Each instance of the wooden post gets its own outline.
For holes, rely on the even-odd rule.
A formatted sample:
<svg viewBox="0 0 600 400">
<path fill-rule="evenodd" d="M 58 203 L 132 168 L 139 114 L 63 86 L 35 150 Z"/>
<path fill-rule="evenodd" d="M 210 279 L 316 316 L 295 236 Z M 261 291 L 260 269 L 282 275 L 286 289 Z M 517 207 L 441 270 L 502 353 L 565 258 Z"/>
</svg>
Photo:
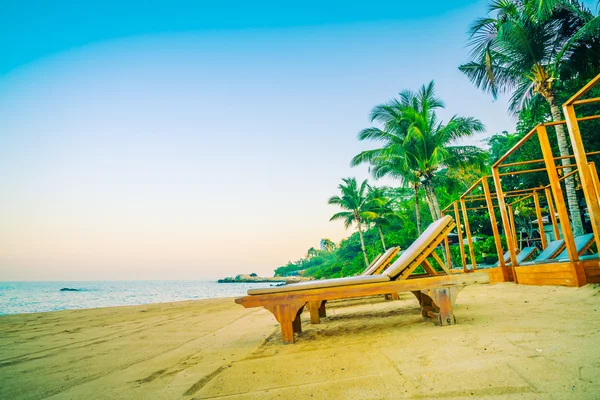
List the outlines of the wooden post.
<svg viewBox="0 0 600 400">
<path fill-rule="evenodd" d="M 558 226 L 558 222 L 556 216 L 556 212 L 553 203 L 553 199 L 552 194 L 550 188 L 545 188 L 545 195 L 547 200 L 550 217 L 553 227 L 553 231 L 555 236 L 555 240 L 557 240 L 561 238 L 560 232 Z"/>
<path fill-rule="evenodd" d="M 600 197 L 600 181 L 596 167 L 594 162 L 591 162 L 587 165 L 589 165 L 590 171 L 594 185 L 595 190 L 596 192 L 596 196 Z"/>
<path fill-rule="evenodd" d="M 536 214 L 538 222 L 538 230 L 540 234 L 540 237 L 542 249 L 545 249 L 547 245 L 545 234 L 544 226 L 542 216 L 539 200 L 539 195 L 537 190 L 533 192 L 534 203 L 535 205 Z"/>
<path fill-rule="evenodd" d="M 542 124 L 537 126 L 538 137 L 547 170 L 553 197 L 554 197 L 557 211 L 561 224 L 562 231 L 566 246 L 574 273 L 575 286 L 582 286 L 586 281 L 585 273 L 583 269 L 578 263 L 579 257 L 574 240 L 573 234 L 560 183 L 554 159 L 548 138 L 546 127 Z"/>
<path fill-rule="evenodd" d="M 320 317 L 326 317 L 325 302 L 326 301 L 312 301 L 307 303 L 310 314 L 311 325 L 312 324 L 319 324 L 320 322 Z"/>
<path fill-rule="evenodd" d="M 301 333 L 301 326 L 300 315 L 304 307 L 305 303 L 290 303 L 288 304 L 271 304 L 263 306 L 274 314 L 275 317 L 280 324 L 282 337 L 284 344 L 294 344 L 294 332 Z"/>
<path fill-rule="evenodd" d="M 505 202 L 499 174 L 497 167 L 492 167 L 492 174 L 495 186 L 495 190 L 498 200 L 498 204 L 500 211 L 502 220 L 502 224 L 505 233 L 508 250 L 510 255 L 511 263 L 510 267 L 512 271 L 513 281 L 518 284 L 518 279 L 516 275 L 515 266 L 517 263 L 515 246 L 512 237 L 512 231 Z M 501 257 L 505 257 L 502 254 Z"/>
<path fill-rule="evenodd" d="M 491 195 L 488 182 L 488 177 L 486 176 L 482 178 L 482 183 L 488 209 L 493 234 L 498 255 L 498 261 L 502 274 L 504 283 L 509 281 L 508 271 L 504 260 L 504 252 L 502 246 L 499 232 L 496 220 L 495 212 Z"/>
<path fill-rule="evenodd" d="M 302 333 L 302 329 L 301 324 L 300 315 L 302 311 L 299 311 L 296 316 L 294 320 L 292 322 L 293 332 L 296 333 Z"/>
<path fill-rule="evenodd" d="M 461 286 L 453 286 L 446 288 L 438 288 L 429 290 L 427 295 L 432 298 L 439 309 L 439 314 L 434 311 L 429 311 L 428 315 L 432 317 L 437 317 L 439 326 L 455 325 L 456 321 L 453 311 L 453 307 L 458 294 L 463 287 Z"/>
<path fill-rule="evenodd" d="M 517 240 L 517 234 L 515 221 L 514 214 L 514 210 L 512 205 L 508 205 L 508 212 L 511 229 L 513 233 L 513 239 L 515 246 L 515 248 L 520 250 L 521 248 L 521 244 L 519 240 Z"/>
<path fill-rule="evenodd" d="M 476 271 L 476 263 L 474 254 L 474 250 L 468 217 L 466 206 L 464 198 L 461 198 L 460 201 L 464 222 L 465 230 L 466 236 L 467 234 L 467 239 L 472 266 L 472 271 Z"/>
<path fill-rule="evenodd" d="M 450 248 L 448 236 L 447 235 L 444 241 L 446 258 L 446 266 L 448 271 L 448 275 L 452 269 L 452 262 L 453 264 Z M 442 217 L 446 215 L 442 212 Z"/>
<path fill-rule="evenodd" d="M 445 240 L 445 246 L 446 260 L 446 264 L 447 268 L 449 271 L 452 270 L 452 257 L 450 249 L 448 237 Z"/>
<path fill-rule="evenodd" d="M 461 256 L 461 260 L 464 272 L 468 272 L 466 262 L 466 258 L 462 234 L 462 229 L 459 212 L 458 205 L 456 201 L 453 203 L 454 213 L 455 213 L 457 229 L 459 245 Z"/>
<path fill-rule="evenodd" d="M 600 200 L 594 187 L 594 182 L 592 174 L 589 167 L 579 128 L 577 119 L 573 105 L 564 105 L 563 110 L 565 114 L 568 130 L 571 141 L 574 156 L 577 167 L 582 188 L 586 202 L 591 223 L 596 242 L 597 248 L 600 249 Z"/>
</svg>

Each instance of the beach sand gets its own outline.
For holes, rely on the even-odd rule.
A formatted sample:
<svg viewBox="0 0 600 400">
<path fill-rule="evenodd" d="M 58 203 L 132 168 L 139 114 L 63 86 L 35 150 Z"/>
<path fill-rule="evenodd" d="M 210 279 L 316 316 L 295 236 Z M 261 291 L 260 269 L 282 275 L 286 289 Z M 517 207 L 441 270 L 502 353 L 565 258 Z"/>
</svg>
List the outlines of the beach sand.
<svg viewBox="0 0 600 400">
<path fill-rule="evenodd" d="M 455 312 L 458 324 L 450 327 L 437 327 L 422 318 L 412 293 L 402 294 L 399 301 L 385 301 L 378 297 L 332 302 L 321 325 L 310 325 L 307 312 L 303 314 L 303 331 L 294 345 L 282 345 L 277 323 L 271 314 L 263 309 L 244 309 L 227 298 L 152 305 L 43 313 L 0 317 L 0 399 L 266 399 L 356 399 L 437 398 L 600 399 L 600 285 L 577 288 L 527 286 L 507 284 L 467 286 L 459 295 Z"/>
</svg>

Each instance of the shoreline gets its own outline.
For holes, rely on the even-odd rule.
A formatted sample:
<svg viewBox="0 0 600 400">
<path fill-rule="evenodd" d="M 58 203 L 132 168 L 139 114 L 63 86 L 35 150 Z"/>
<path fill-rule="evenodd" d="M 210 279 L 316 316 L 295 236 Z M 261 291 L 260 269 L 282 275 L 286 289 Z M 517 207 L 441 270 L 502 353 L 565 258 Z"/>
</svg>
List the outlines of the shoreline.
<svg viewBox="0 0 600 400">
<path fill-rule="evenodd" d="M 10 315 L 67 310 L 90 309 L 119 306 L 127 306 L 197 300 L 204 299 L 237 297 L 245 295 L 248 289 L 256 287 L 268 287 L 272 283 L 246 283 L 239 285 L 223 285 L 212 281 L 131 281 L 67 282 L 63 281 L 20 283 L 12 284 L 0 283 L 0 291 L 4 294 L 0 298 L 0 315 Z M 77 290 L 63 290 L 67 288 Z"/>
<path fill-rule="evenodd" d="M 52 398 L 125 399 L 129 398 L 190 399 L 335 398 L 434 398 L 493 397 L 527 399 L 550 398 L 593 399 L 600 391 L 600 350 L 596 345 L 600 324 L 600 285 L 590 285 L 580 288 L 504 284 L 468 286 L 459 294 L 456 307 L 457 325 L 441 328 L 422 318 L 412 293 L 401 294 L 399 301 L 384 301 L 381 296 L 332 302 L 322 324 L 311 325 L 307 311 L 302 315 L 303 329 L 295 345 L 282 345 L 278 325 L 272 314 L 263 309 L 246 309 L 234 303 L 232 297 L 0 316 L 0 398 L 23 399 Z"/>
</svg>

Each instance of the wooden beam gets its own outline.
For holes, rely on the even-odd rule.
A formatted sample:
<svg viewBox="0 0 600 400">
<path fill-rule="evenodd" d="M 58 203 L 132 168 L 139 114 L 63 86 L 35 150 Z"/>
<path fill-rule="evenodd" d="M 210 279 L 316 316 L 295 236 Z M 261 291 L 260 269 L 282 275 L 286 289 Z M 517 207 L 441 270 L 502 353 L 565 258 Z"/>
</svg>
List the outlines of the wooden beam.
<svg viewBox="0 0 600 400">
<path fill-rule="evenodd" d="M 536 134 L 536 128 L 534 128 L 529 132 L 521 139 L 499 159 L 492 165 L 492 168 L 496 168 L 512 154 L 526 142 L 533 136 Z"/>
<path fill-rule="evenodd" d="M 534 201 L 537 219 L 538 221 L 538 230 L 540 234 L 542 249 L 544 249 L 547 247 L 547 243 L 545 235 L 543 220 L 543 218 L 539 201 L 539 194 L 536 190 L 533 194 Z"/>
<path fill-rule="evenodd" d="M 572 106 L 579 105 L 587 104 L 591 103 L 600 102 L 600 98 L 598 97 L 594 98 L 592 98 L 579 100 L 572 102 Z"/>
<path fill-rule="evenodd" d="M 509 220 L 508 213 L 502 192 L 502 188 L 499 173 L 497 168 L 493 167 L 492 170 L 492 174 L 496 190 L 496 193 L 498 193 L 498 200 L 502 221 L 502 225 L 505 233 L 507 245 L 511 261 L 511 265 L 510 267 L 514 282 L 518 284 L 518 282 L 514 269 L 517 264 L 516 254 L 516 250 L 515 245 L 512 239 L 512 231 Z M 501 256 L 503 259 L 503 253 Z"/>
<path fill-rule="evenodd" d="M 568 100 L 564 103 L 563 107 L 568 105 L 572 105 L 577 101 L 599 82 L 600 82 L 600 74 L 599 74 L 591 80 L 585 85 Z"/>
<path fill-rule="evenodd" d="M 515 248 L 521 249 L 521 246 L 520 241 L 517 240 L 517 234 L 515 221 L 514 214 L 514 210 L 512 206 L 508 204 L 508 209 L 509 219 L 511 227 L 513 234 L 513 240 L 515 244 Z"/>
<path fill-rule="evenodd" d="M 488 181 L 488 177 L 484 177 L 482 180 L 482 183 L 488 206 L 488 210 L 493 234 L 497 252 L 498 254 L 499 266 L 502 272 L 503 280 L 504 282 L 508 282 L 509 280 L 508 270 L 504 261 L 504 252 L 502 246 L 499 232 L 496 220 L 494 206 L 493 207 Z"/>
<path fill-rule="evenodd" d="M 568 130 L 576 163 L 578 167 L 580 181 L 588 209 L 593 232 L 595 236 L 597 247 L 600 251 L 600 202 L 594 184 L 594 179 L 588 163 L 575 112 L 573 105 L 564 105 L 563 110 L 566 117 Z"/>
<path fill-rule="evenodd" d="M 432 256 L 436 261 L 442 269 L 446 274 L 451 274 L 450 268 L 449 268 L 445 265 L 443 261 L 437 254 L 434 249 L 433 253 L 432 251 Z"/>
<path fill-rule="evenodd" d="M 430 260 L 425 259 L 421 264 L 427 273 L 431 276 L 435 276 L 440 275 L 435 270 L 429 261 Z"/>
<path fill-rule="evenodd" d="M 498 167 L 504 167 L 515 166 L 531 164 L 536 163 L 543 163 L 545 159 L 536 159 L 532 160 L 529 160 L 510 163 L 507 163 L 499 165 Z M 560 156 L 554 157 L 554 160 L 557 161 L 564 159 L 569 159 L 575 157 L 572 155 L 568 155 L 566 156 Z M 600 154 L 600 151 L 594 151 L 586 153 L 587 156 Z"/>
<path fill-rule="evenodd" d="M 448 263 L 448 268 L 452 269 L 451 264 L 452 263 L 450 249 L 449 244 L 449 240 L 447 235 L 444 239 L 444 245 L 446 253 L 447 258 L 446 259 L 447 265 Z M 445 215 L 445 210 L 442 210 L 441 213 L 442 217 L 446 216 Z"/>
<path fill-rule="evenodd" d="M 471 233 L 468 219 L 468 215 L 464 199 L 461 199 L 460 202 L 463 215 L 465 230 L 467 237 L 467 242 L 468 242 L 470 258 L 471 258 L 472 270 L 475 271 L 476 269 L 476 263 L 474 254 L 474 250 Z"/>
<path fill-rule="evenodd" d="M 483 178 L 481 178 L 478 180 L 467 189 L 467 191 L 465 191 L 461 197 L 461 198 L 465 198 L 464 197 L 478 186 Z"/>
<path fill-rule="evenodd" d="M 591 120 L 600 119 L 600 115 L 590 115 L 592 116 L 581 117 L 577 118 L 577 121 L 587 121 Z M 543 124 L 546 126 L 553 126 L 562 125 L 566 124 L 566 121 L 562 120 L 561 121 L 557 121 L 547 122 Z"/>
<path fill-rule="evenodd" d="M 589 162 L 591 163 L 588 163 L 594 186 L 596 192 L 596 196 L 600 197 L 600 181 L 596 167 L 594 162 Z"/>
<path fill-rule="evenodd" d="M 508 204 L 511 206 L 512 206 L 521 202 L 533 196 L 533 192 L 532 194 L 530 194 L 518 200 L 514 201 L 515 202 Z"/>
<path fill-rule="evenodd" d="M 464 247 L 462 232 L 462 228 L 458 207 L 458 203 L 455 201 L 453 204 L 456 220 L 457 229 L 459 244 L 460 251 L 461 255 L 461 259 L 464 272 L 468 272 L 466 264 L 466 257 Z"/>
<path fill-rule="evenodd" d="M 554 201 L 552 195 L 551 189 L 549 188 L 545 188 L 545 194 L 548 205 L 549 212 L 549 216 L 552 223 L 554 235 L 555 235 L 555 240 L 556 240 L 560 239 L 561 235 L 558 226 L 558 222 L 556 216 L 556 212 L 554 206 Z"/>
<path fill-rule="evenodd" d="M 563 236 L 573 269 L 577 278 L 576 286 L 582 286 L 585 282 L 585 274 L 582 268 L 580 272 L 577 272 L 579 256 L 576 248 L 565 201 L 560 184 L 555 163 L 553 159 L 552 152 L 545 125 L 537 125 L 538 137 L 543 156 L 544 156 L 550 182 L 552 194 L 555 200 L 556 209 L 560 219 Z"/>
<path fill-rule="evenodd" d="M 536 172 L 545 172 L 547 168 L 536 168 L 536 169 L 512 171 L 498 174 L 501 176 L 508 176 L 517 175 Z M 566 165 L 560 165 L 556 166 L 556 169 L 572 168 L 578 166 L 575 164 L 568 164 Z"/>
</svg>

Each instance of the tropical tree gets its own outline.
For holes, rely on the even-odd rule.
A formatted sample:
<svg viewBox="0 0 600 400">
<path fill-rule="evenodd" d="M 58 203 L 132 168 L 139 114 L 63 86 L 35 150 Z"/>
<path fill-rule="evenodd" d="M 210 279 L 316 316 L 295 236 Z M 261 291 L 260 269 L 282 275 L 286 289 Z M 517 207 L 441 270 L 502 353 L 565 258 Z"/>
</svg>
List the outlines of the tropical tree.
<svg viewBox="0 0 600 400">
<path fill-rule="evenodd" d="M 366 179 L 359 186 L 355 178 L 344 178 L 338 187 L 341 192 L 341 196 L 333 196 L 328 200 L 328 204 L 337 205 L 345 211 L 339 212 L 333 215 L 329 221 L 339 220 L 343 220 L 346 229 L 355 223 L 360 237 L 361 247 L 363 253 L 366 266 L 370 265 L 369 264 L 365 246 L 362 228 L 363 223 L 367 220 L 375 218 L 376 214 L 370 210 L 373 204 L 368 194 L 370 187 Z"/>
<path fill-rule="evenodd" d="M 390 164 L 394 166 L 395 172 L 404 175 L 413 182 L 417 180 L 424 189 L 433 220 L 441 219 L 441 212 L 432 181 L 438 171 L 444 168 L 474 166 L 482 169 L 488 156 L 476 146 L 455 145 L 458 140 L 484 130 L 484 126 L 479 120 L 472 117 L 453 116 L 446 124 L 438 120 L 436 110 L 444 107 L 444 103 L 435 94 L 434 81 L 424 85 L 416 92 L 407 90 L 400 93 L 400 98 L 375 107 L 371 114 L 371 121 L 383 124 L 383 129 L 373 127 L 362 130 L 358 135 L 359 140 L 375 140 L 383 143 L 381 148 L 363 151 L 352 159 L 350 164 L 354 166 L 364 162 L 370 162 L 375 169 L 382 165 L 389 170 Z"/>
<path fill-rule="evenodd" d="M 491 93 L 494 97 L 503 92 L 511 93 L 510 102 L 510 112 L 518 112 L 537 98 L 542 98 L 548 103 L 553 121 L 563 120 L 556 98 L 557 83 L 585 75 L 592 76 L 598 73 L 598 61 L 600 57 L 600 19 L 576 0 L 491 0 L 487 16 L 476 20 L 470 28 L 470 62 L 458 67 L 478 88 Z M 576 197 L 574 176 L 565 180 L 567 197 L 574 234 L 578 235 L 584 232 Z M 560 155 L 566 157 L 570 154 L 563 125 L 555 126 Z M 564 157 L 562 161 L 563 166 L 572 162 Z M 570 173 L 570 168 L 563 168 L 565 174 Z"/>
<path fill-rule="evenodd" d="M 420 199 L 420 192 L 421 184 L 415 172 L 408 167 L 401 157 L 397 157 L 392 154 L 374 158 L 370 160 L 371 165 L 369 168 L 370 173 L 377 179 L 387 176 L 393 178 L 398 179 L 402 187 L 413 189 L 415 202 L 415 212 L 417 232 L 420 236 L 421 232 Z M 353 160 L 352 165 L 356 165 Z"/>
<path fill-rule="evenodd" d="M 368 195 L 370 199 L 370 210 L 376 215 L 368 221 L 374 224 L 378 231 L 384 252 L 387 250 L 382 227 L 386 227 L 390 226 L 392 221 L 397 218 L 396 214 L 392 206 L 392 202 L 388 197 L 387 199 L 384 192 L 381 188 L 371 187 Z"/>
<path fill-rule="evenodd" d="M 322 238 L 321 244 L 324 250 L 329 251 L 327 252 L 332 252 L 336 247 L 335 243 L 330 239 L 328 238 L 324 238 L 323 240 Z"/>
</svg>

